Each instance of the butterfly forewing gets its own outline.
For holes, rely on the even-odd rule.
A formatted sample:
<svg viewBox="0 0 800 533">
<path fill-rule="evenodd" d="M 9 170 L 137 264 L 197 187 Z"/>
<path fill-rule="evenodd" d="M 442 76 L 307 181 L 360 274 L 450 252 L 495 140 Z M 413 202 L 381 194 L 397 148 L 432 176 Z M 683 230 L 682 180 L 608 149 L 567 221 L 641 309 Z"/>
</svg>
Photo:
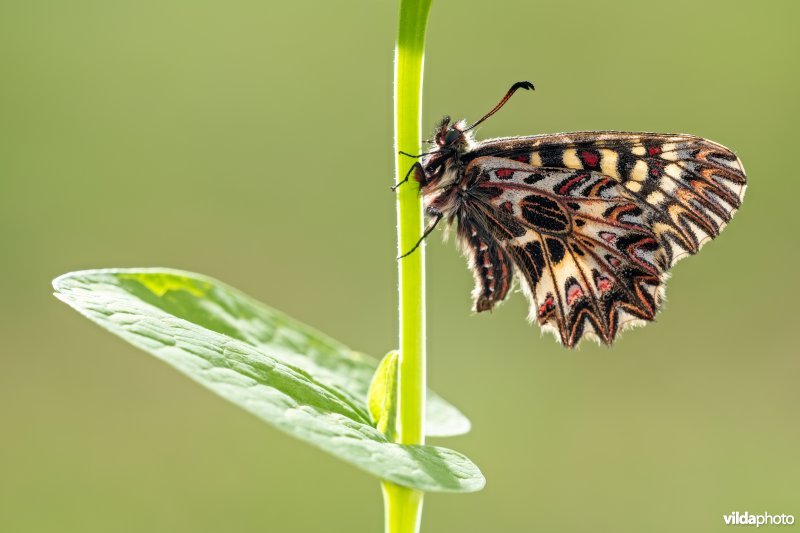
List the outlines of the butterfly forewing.
<svg viewBox="0 0 800 533">
<path fill-rule="evenodd" d="M 484 156 L 505 157 L 536 166 L 593 170 L 619 182 L 638 200 L 652 207 L 654 212 L 650 222 L 659 239 L 664 245 L 671 264 L 688 254 L 696 253 L 704 243 L 718 235 L 741 204 L 746 186 L 746 178 L 740 161 L 730 150 L 714 142 L 694 136 L 645 133 L 606 132 L 579 132 L 572 133 L 492 140 L 481 143 L 467 156 L 473 158 Z"/>
</svg>

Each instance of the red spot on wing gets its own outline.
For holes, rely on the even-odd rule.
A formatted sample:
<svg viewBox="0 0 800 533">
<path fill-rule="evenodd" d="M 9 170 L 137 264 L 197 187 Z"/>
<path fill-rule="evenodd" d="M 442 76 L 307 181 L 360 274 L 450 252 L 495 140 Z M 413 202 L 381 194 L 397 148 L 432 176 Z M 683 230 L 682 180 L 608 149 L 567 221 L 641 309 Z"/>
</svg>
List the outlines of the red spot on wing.
<svg viewBox="0 0 800 533">
<path fill-rule="evenodd" d="M 655 177 L 660 176 L 664 169 L 667 163 L 660 159 L 657 159 L 649 161 L 650 170 L 650 174 Z"/>
<path fill-rule="evenodd" d="M 501 179 L 508 179 L 513 175 L 514 171 L 515 170 L 509 169 L 498 169 L 496 172 L 497 177 Z"/>
<path fill-rule="evenodd" d="M 609 232 L 601 231 L 599 234 L 601 238 L 608 242 L 612 242 L 617 238 L 616 234 Z"/>
<path fill-rule="evenodd" d="M 527 154 L 522 154 L 520 155 L 515 156 L 511 159 L 521 162 L 526 163 L 526 164 L 530 162 L 529 157 Z"/>
<path fill-rule="evenodd" d="M 538 308 L 538 314 L 539 318 L 544 318 L 550 313 L 554 310 L 555 306 L 553 297 L 550 295 L 548 295 L 543 304 Z"/>
<path fill-rule="evenodd" d="M 648 153 L 650 156 L 654 156 L 660 154 L 662 151 L 660 147 L 658 146 L 652 146 L 648 148 Z"/>
<path fill-rule="evenodd" d="M 597 288 L 602 292 L 606 292 L 612 287 L 612 283 L 607 277 L 603 276 L 599 276 L 596 281 Z"/>
<path fill-rule="evenodd" d="M 576 300 L 584 295 L 583 289 L 578 285 L 572 285 L 569 289 L 567 295 L 567 301 L 568 305 L 572 305 Z"/>
<path fill-rule="evenodd" d="M 599 162 L 599 158 L 598 154 L 585 150 L 580 152 L 580 157 L 584 165 L 584 166 L 593 168 L 598 166 Z"/>
</svg>

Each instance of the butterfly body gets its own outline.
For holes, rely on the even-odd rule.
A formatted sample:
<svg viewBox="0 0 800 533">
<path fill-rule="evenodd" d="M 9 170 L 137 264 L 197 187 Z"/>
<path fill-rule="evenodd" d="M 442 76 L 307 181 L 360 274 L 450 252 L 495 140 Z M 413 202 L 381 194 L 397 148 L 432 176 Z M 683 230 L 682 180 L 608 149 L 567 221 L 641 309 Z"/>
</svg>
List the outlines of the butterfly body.
<svg viewBox="0 0 800 533">
<path fill-rule="evenodd" d="M 516 277 L 530 302 L 530 318 L 570 348 L 586 336 L 610 345 L 623 327 L 653 320 L 663 300 L 663 285 L 670 267 L 682 257 L 696 253 L 705 242 L 717 236 L 740 205 L 747 182 L 740 161 L 731 151 L 717 143 L 689 135 L 613 132 L 582 132 L 474 141 L 464 122 L 451 123 L 446 116 L 434 133 L 433 150 L 422 157 L 414 172 L 429 216 L 456 226 L 459 243 L 475 276 L 474 309 L 478 312 L 490 310 L 508 296 Z M 513 88 L 488 117 L 513 93 Z"/>
</svg>

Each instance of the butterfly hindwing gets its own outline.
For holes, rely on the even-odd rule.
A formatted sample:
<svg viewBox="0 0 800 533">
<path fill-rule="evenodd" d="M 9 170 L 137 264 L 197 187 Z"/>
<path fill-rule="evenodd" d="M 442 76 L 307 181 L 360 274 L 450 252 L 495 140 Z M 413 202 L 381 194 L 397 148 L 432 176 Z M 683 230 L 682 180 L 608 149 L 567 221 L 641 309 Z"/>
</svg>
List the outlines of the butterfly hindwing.
<svg viewBox="0 0 800 533">
<path fill-rule="evenodd" d="M 468 216 L 464 216 L 458 226 L 459 238 L 467 255 L 470 268 L 475 279 L 475 287 L 472 294 L 474 305 L 474 310 L 478 312 L 491 310 L 495 304 L 505 299 L 512 285 L 514 272 L 511 258 L 495 236 L 488 232 L 487 224 L 480 224 L 478 219 Z"/>
<path fill-rule="evenodd" d="M 746 179 L 740 160 L 730 150 L 712 141 L 689 135 L 611 132 L 578 132 L 491 140 L 480 143 L 471 154 L 472 158 L 490 156 L 506 158 L 539 167 L 582 169 L 600 173 L 622 184 L 633 197 L 654 209 L 648 221 L 667 255 L 670 266 L 685 255 L 696 253 L 704 243 L 718 235 L 741 204 L 746 186 Z"/>
<path fill-rule="evenodd" d="M 547 329 L 554 330 L 565 345 L 573 346 L 586 334 L 606 343 L 612 342 L 620 326 L 633 320 L 652 320 L 659 305 L 662 275 L 667 267 L 666 255 L 648 224 L 645 206 L 616 181 L 597 172 L 559 168 L 542 168 L 505 158 L 483 157 L 472 161 L 466 170 L 467 175 L 477 175 L 458 218 L 460 241 L 473 259 L 471 265 L 476 276 L 475 307 L 478 311 L 489 309 L 507 293 L 510 282 L 506 263 L 510 260 L 531 303 L 531 318 Z M 495 286 L 489 299 L 486 295 L 487 272 Z"/>
</svg>

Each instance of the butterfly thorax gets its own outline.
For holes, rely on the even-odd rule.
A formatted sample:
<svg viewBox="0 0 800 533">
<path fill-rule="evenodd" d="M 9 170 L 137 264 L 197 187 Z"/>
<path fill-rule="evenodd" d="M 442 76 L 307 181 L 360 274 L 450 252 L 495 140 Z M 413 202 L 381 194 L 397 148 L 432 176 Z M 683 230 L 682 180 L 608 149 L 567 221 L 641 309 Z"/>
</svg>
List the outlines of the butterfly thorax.
<svg viewBox="0 0 800 533">
<path fill-rule="evenodd" d="M 463 156 L 474 148 L 474 142 L 470 133 L 463 131 L 465 124 L 462 120 L 449 126 L 450 117 L 445 117 L 434 132 L 434 149 L 422 158 L 415 178 L 419 183 L 425 206 L 429 212 L 439 213 L 451 219 L 457 212 L 467 185 Z"/>
</svg>

